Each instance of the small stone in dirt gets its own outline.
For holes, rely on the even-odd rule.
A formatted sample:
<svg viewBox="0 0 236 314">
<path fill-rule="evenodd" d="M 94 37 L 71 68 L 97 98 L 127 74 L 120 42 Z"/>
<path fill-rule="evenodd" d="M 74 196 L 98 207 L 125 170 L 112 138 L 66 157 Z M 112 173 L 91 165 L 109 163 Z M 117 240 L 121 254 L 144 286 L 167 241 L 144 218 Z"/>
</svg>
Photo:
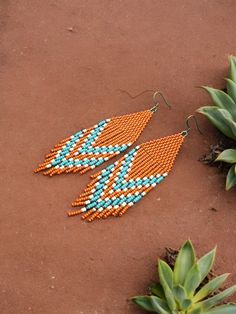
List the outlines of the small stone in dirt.
<svg viewBox="0 0 236 314">
<path fill-rule="evenodd" d="M 68 27 L 67 30 L 68 31 L 74 33 L 72 32 L 76 32 L 75 31 L 74 27 Z"/>
</svg>

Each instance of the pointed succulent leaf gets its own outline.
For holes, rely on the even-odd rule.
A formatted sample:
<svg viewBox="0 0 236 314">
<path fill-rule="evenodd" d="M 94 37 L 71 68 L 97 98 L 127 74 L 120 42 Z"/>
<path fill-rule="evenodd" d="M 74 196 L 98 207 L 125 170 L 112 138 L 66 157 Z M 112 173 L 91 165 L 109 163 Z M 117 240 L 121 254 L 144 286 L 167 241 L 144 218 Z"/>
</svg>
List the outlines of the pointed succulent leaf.
<svg viewBox="0 0 236 314">
<path fill-rule="evenodd" d="M 187 313 L 190 314 L 205 314 L 205 312 L 202 312 L 201 308 L 197 307 L 199 308 L 194 308 L 188 311 Z"/>
<path fill-rule="evenodd" d="M 216 160 L 217 161 L 223 161 L 223 162 L 235 164 L 236 162 L 236 149 L 227 149 L 225 150 L 221 153 L 219 155 Z"/>
<path fill-rule="evenodd" d="M 168 307 L 167 303 L 163 300 L 155 296 L 136 296 L 131 299 L 132 301 L 143 309 L 150 312 L 153 312 L 161 314 L 171 314 L 170 310 Z"/>
<path fill-rule="evenodd" d="M 214 307 L 221 302 L 226 298 L 230 296 L 234 293 L 236 292 L 236 285 L 233 286 L 227 289 L 212 297 L 198 303 L 197 304 L 205 311 L 210 309 Z"/>
<path fill-rule="evenodd" d="M 167 303 L 169 307 L 172 311 L 176 309 L 176 304 L 172 291 L 170 289 L 166 289 L 165 291 L 165 295 L 167 302 Z"/>
<path fill-rule="evenodd" d="M 150 287 L 151 293 L 161 298 L 161 299 L 165 299 L 165 296 L 163 288 L 160 283 L 154 283 L 156 284 L 152 284 Z"/>
<path fill-rule="evenodd" d="M 163 281 L 167 284 L 170 289 L 172 289 L 173 285 L 173 272 L 170 267 L 165 261 L 159 260 L 158 265 L 158 269 L 159 273 L 160 281 L 164 289 L 164 287 L 162 283 Z"/>
<path fill-rule="evenodd" d="M 229 126 L 232 132 L 234 137 L 236 138 L 236 122 L 231 119 L 227 122 L 229 122 Z"/>
<path fill-rule="evenodd" d="M 226 189 L 227 191 L 231 189 L 235 184 L 236 186 L 236 166 L 234 165 L 232 165 L 228 172 L 226 179 Z"/>
<path fill-rule="evenodd" d="M 188 296 L 192 296 L 194 293 L 197 287 L 200 285 L 201 281 L 201 274 L 200 269 L 198 265 L 199 264 L 195 264 L 189 271 L 186 277 L 185 284 L 184 282 L 184 287 L 186 291 Z"/>
<path fill-rule="evenodd" d="M 203 313 L 206 314 L 235 314 L 236 312 L 236 304 L 228 304 L 226 305 L 219 306 L 217 307 L 212 309 L 212 310 L 205 312 Z"/>
<path fill-rule="evenodd" d="M 197 264 L 199 268 L 201 277 L 201 281 L 207 276 L 211 269 L 213 265 L 215 258 L 216 252 L 216 248 L 214 248 L 214 249 L 202 257 L 198 260 Z"/>
<path fill-rule="evenodd" d="M 150 312 L 154 312 L 154 310 L 151 300 L 150 296 L 136 296 L 131 299 L 133 303 L 137 304 L 140 307 L 145 310 Z"/>
<path fill-rule="evenodd" d="M 236 140 L 236 124 L 233 120 L 232 116 L 228 111 L 224 109 L 220 109 L 214 106 L 204 106 L 206 107 L 202 107 L 197 110 L 198 112 L 204 114 L 214 126 L 220 130 L 224 135 L 234 140 Z"/>
<path fill-rule="evenodd" d="M 177 302 L 178 302 L 179 306 L 182 310 L 186 310 L 187 309 L 192 305 L 192 301 L 189 299 L 187 299 L 187 294 L 183 286 L 179 285 L 178 285 L 174 287 L 173 288 L 173 293 Z"/>
<path fill-rule="evenodd" d="M 167 314 L 171 313 L 169 308 L 167 302 L 155 296 L 151 296 L 151 301 L 154 309 L 157 313 L 162 314 Z"/>
<path fill-rule="evenodd" d="M 226 93 L 220 90 L 209 87 L 203 86 L 202 88 L 206 90 L 208 92 L 212 99 L 214 105 L 221 109 L 224 109 L 228 111 L 232 116 L 235 121 L 236 121 L 236 105 L 233 99 Z"/>
<path fill-rule="evenodd" d="M 174 280 L 175 284 L 178 284 L 183 285 L 187 274 L 188 272 L 192 267 L 195 262 L 195 254 L 194 249 L 190 240 L 189 240 L 185 242 L 185 243 L 181 248 L 177 257 L 174 268 Z"/>
<path fill-rule="evenodd" d="M 175 286 L 173 288 L 173 293 L 177 302 L 181 305 L 186 298 L 187 298 L 187 294 L 183 286 L 179 285 Z"/>
<path fill-rule="evenodd" d="M 236 83 L 236 58 L 235 56 L 231 56 L 229 57 L 230 67 L 230 79 Z"/>
<path fill-rule="evenodd" d="M 159 274 L 160 282 L 163 288 L 168 305 L 171 310 L 175 310 L 176 308 L 176 303 L 171 289 L 173 288 L 173 273 L 171 269 L 165 261 L 159 260 L 158 265 L 158 270 Z"/>
<path fill-rule="evenodd" d="M 230 79 L 226 78 L 227 92 L 229 95 L 234 101 L 235 103 L 236 101 L 236 83 Z"/>
<path fill-rule="evenodd" d="M 236 138 L 236 122 L 231 119 L 230 121 L 229 119 L 229 126 L 232 132 L 234 137 Z"/>
<path fill-rule="evenodd" d="M 183 301 L 181 305 L 181 307 L 183 310 L 187 310 L 192 304 L 192 300 L 190 299 L 187 299 L 183 300 Z"/>
<path fill-rule="evenodd" d="M 220 287 L 225 281 L 228 278 L 229 274 L 224 274 L 222 275 L 217 277 L 210 281 L 199 290 L 194 297 L 193 300 L 194 303 L 198 302 L 203 299 L 207 297 L 210 294 L 216 290 L 220 288 Z"/>
</svg>

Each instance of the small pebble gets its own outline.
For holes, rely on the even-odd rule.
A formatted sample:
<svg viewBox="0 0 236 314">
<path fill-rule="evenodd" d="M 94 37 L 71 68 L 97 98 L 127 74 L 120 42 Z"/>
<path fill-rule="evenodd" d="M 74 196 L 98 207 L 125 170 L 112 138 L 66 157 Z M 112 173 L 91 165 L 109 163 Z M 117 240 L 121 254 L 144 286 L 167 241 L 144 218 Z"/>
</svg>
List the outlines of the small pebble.
<svg viewBox="0 0 236 314">
<path fill-rule="evenodd" d="M 71 32 L 75 32 L 74 27 L 69 27 L 68 26 L 67 31 Z"/>
</svg>

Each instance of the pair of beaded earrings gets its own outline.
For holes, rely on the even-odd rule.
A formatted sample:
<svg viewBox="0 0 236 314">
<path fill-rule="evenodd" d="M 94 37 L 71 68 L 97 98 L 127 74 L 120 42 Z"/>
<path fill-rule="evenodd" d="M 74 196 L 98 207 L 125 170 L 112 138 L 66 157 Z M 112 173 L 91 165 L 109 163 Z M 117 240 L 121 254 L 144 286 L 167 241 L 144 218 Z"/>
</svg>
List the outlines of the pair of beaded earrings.
<svg viewBox="0 0 236 314">
<path fill-rule="evenodd" d="M 72 204 L 73 207 L 82 206 L 77 210 L 72 210 L 68 212 L 68 216 L 72 216 L 83 214 L 81 218 L 90 222 L 96 219 L 105 218 L 112 216 L 121 216 L 127 212 L 127 210 L 140 200 L 157 185 L 163 181 L 170 171 L 181 146 L 190 129 L 189 124 L 189 119 L 194 117 L 198 130 L 200 131 L 195 116 L 189 116 L 186 121 L 187 129 L 176 134 L 146 142 L 132 149 L 120 159 L 99 172 L 91 176 L 92 180 L 84 191 Z M 152 116 L 157 110 L 159 106 L 156 98 L 159 94 L 170 108 L 170 106 L 160 91 L 153 94 L 153 100 L 155 104 L 152 108 L 147 110 L 100 121 L 99 123 L 90 128 L 82 130 L 63 140 L 52 149 L 50 154 L 46 155 L 45 161 L 39 165 L 35 172 L 44 171 L 45 175 L 52 176 L 56 174 L 69 173 L 74 173 L 78 172 L 82 174 L 100 165 L 129 148 L 138 138 Z"/>
</svg>

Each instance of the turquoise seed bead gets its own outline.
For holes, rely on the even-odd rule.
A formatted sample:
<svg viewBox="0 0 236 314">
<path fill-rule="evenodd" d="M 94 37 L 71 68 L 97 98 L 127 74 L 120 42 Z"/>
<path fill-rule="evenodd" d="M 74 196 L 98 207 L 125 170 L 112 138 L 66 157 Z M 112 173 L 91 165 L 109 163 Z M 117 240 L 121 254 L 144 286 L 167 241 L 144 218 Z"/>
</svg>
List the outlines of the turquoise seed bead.
<svg viewBox="0 0 236 314">
<path fill-rule="evenodd" d="M 161 177 L 158 178 L 157 181 L 158 184 L 165 178 L 161 176 Z"/>
</svg>

